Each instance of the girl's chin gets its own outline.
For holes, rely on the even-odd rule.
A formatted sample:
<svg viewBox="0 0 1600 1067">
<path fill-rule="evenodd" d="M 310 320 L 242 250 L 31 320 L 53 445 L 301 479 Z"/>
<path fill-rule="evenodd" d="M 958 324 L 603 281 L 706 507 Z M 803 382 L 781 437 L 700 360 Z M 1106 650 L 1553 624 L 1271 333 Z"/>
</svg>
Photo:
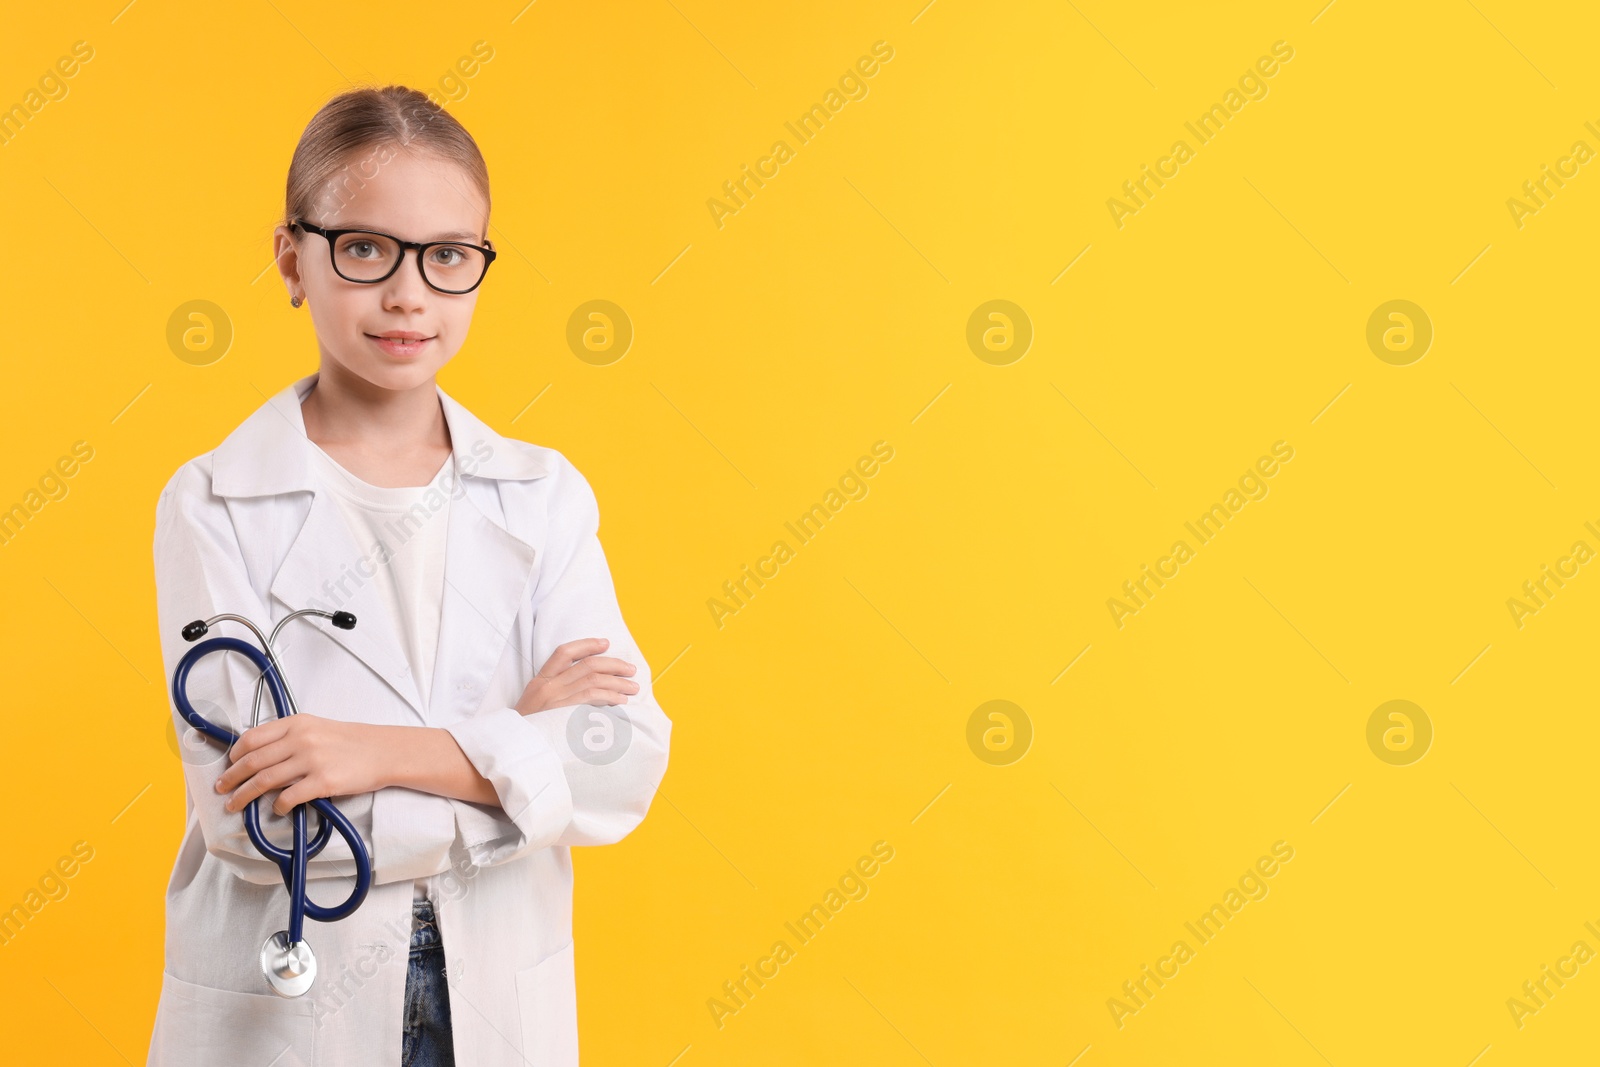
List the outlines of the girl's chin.
<svg viewBox="0 0 1600 1067">
<path fill-rule="evenodd" d="M 360 359 L 340 362 L 346 372 L 364 380 L 376 387 L 389 390 L 402 390 L 416 387 L 433 377 L 447 360 L 441 360 L 433 355 L 417 358 L 392 358 L 369 353 Z"/>
</svg>

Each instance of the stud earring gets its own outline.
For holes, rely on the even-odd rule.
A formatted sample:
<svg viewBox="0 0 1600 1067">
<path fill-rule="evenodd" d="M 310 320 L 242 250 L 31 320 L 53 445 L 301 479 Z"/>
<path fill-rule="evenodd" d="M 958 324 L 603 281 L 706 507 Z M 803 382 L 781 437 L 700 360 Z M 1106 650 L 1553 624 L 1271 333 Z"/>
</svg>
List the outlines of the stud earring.
<svg viewBox="0 0 1600 1067">
<path fill-rule="evenodd" d="M 291 307 L 297 308 L 301 306 L 302 302 L 302 298 L 298 296 L 291 297 Z"/>
</svg>

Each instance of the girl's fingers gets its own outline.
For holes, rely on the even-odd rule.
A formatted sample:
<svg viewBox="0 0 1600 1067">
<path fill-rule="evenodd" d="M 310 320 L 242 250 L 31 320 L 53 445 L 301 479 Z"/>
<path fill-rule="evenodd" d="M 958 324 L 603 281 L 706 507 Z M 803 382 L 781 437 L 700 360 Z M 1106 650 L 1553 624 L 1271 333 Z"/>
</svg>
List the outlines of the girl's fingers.
<svg viewBox="0 0 1600 1067">
<path fill-rule="evenodd" d="M 286 719 L 277 718 L 246 729 L 230 749 L 230 759 L 236 759 L 282 738 L 286 731 Z"/>
<path fill-rule="evenodd" d="M 609 645 L 606 638 L 584 638 L 565 643 L 556 647 L 547 661 L 541 674 L 555 674 L 565 670 L 577 661 L 603 651 Z"/>
<path fill-rule="evenodd" d="M 296 806 L 323 797 L 324 793 L 312 787 L 307 778 L 303 777 L 281 790 L 273 805 L 273 811 L 281 816 L 287 816 Z"/>
<path fill-rule="evenodd" d="M 550 707 L 562 707 L 579 704 L 602 704 L 611 705 L 625 703 L 630 694 L 638 692 L 638 685 L 628 680 L 604 675 L 596 675 L 586 679 L 581 679 L 574 683 L 561 686 L 555 691 Z"/>
<path fill-rule="evenodd" d="M 225 792 L 260 771 L 282 762 L 293 755 L 292 747 L 282 740 L 268 744 L 235 759 L 229 767 L 218 777 L 216 786 L 217 792 Z"/>
<path fill-rule="evenodd" d="M 604 706 L 613 706 L 627 703 L 627 695 L 591 688 L 581 690 L 564 700 L 561 706 L 576 706 L 581 705 Z"/>
<path fill-rule="evenodd" d="M 595 656 L 587 658 L 575 664 L 559 674 L 554 680 L 559 684 L 569 686 L 582 683 L 587 678 L 605 676 L 627 677 L 637 672 L 634 665 L 619 659 Z"/>
<path fill-rule="evenodd" d="M 639 671 L 637 666 L 622 659 L 600 655 L 611 644 L 607 638 L 583 638 L 567 642 L 555 648 L 544 666 L 525 687 L 524 698 L 533 709 L 522 713 L 581 704 L 610 705 L 626 703 L 629 695 L 641 692 L 639 684 L 630 679 Z"/>
<path fill-rule="evenodd" d="M 600 689 L 627 694 L 638 693 L 640 686 L 630 679 L 604 674 L 593 674 L 579 683 L 578 688 L 587 688 Z"/>
<path fill-rule="evenodd" d="M 254 775 L 236 790 L 226 802 L 225 806 L 228 811 L 239 811 L 259 796 L 288 784 L 303 776 L 297 764 L 292 762 L 283 762 L 268 768 Z"/>
<path fill-rule="evenodd" d="M 612 674 L 586 670 L 579 668 L 561 677 L 557 682 L 557 687 L 561 692 L 570 693 L 589 688 L 601 688 L 627 694 L 639 692 L 640 688 L 637 683 L 628 678 Z"/>
</svg>

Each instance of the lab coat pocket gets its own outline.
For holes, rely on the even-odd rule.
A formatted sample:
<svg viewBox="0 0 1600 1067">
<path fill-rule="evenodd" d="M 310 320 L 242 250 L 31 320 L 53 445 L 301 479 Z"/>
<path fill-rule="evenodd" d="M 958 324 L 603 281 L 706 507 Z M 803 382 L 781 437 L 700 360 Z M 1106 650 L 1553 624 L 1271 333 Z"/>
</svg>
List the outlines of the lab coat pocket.
<svg viewBox="0 0 1600 1067">
<path fill-rule="evenodd" d="M 573 942 L 567 945 L 532 967 L 516 972 L 515 979 L 521 1022 L 523 1054 L 534 1067 L 574 1067 L 578 1062 L 576 1000 Z"/>
<path fill-rule="evenodd" d="M 164 970 L 158 1011 L 157 1040 L 149 1064 L 176 1067 L 225 1064 L 282 1067 L 311 1067 L 314 1063 L 314 1003 L 308 998 L 286 999 L 270 992 L 246 993 L 198 985 L 181 980 Z"/>
</svg>

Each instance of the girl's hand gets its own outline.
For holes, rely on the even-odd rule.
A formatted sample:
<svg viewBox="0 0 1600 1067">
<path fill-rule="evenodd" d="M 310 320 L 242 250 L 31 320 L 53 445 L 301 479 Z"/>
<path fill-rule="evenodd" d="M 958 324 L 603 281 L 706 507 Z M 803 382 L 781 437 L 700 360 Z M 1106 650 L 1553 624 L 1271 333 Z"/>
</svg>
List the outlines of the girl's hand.
<svg viewBox="0 0 1600 1067">
<path fill-rule="evenodd" d="M 578 704 L 611 705 L 627 703 L 627 695 L 639 692 L 639 685 L 627 679 L 638 669 L 624 660 L 597 656 L 609 646 L 609 640 L 602 638 L 589 638 L 568 642 L 557 647 L 544 666 L 530 681 L 515 706 L 522 715 L 529 715 L 544 710 Z"/>
<path fill-rule="evenodd" d="M 320 798 L 363 793 L 384 787 L 383 767 L 393 765 L 385 728 L 300 713 L 266 722 L 246 730 L 229 750 L 231 764 L 216 781 L 217 792 L 235 790 L 225 805 L 226 811 L 241 811 L 249 802 L 271 790 L 281 789 L 271 808 L 279 816 L 289 814 L 296 805 Z"/>
</svg>

